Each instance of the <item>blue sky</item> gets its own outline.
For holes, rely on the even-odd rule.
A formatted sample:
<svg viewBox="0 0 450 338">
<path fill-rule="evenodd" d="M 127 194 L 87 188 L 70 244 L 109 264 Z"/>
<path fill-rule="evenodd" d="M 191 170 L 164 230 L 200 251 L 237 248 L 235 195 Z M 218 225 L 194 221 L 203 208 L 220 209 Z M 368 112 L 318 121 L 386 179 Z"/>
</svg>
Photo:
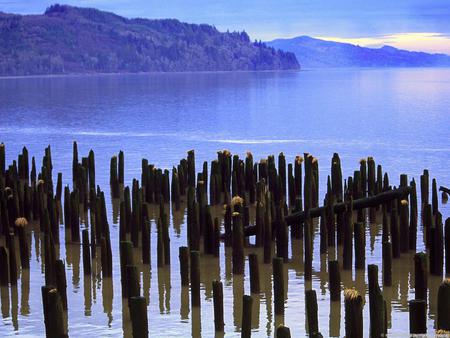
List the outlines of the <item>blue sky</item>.
<svg viewBox="0 0 450 338">
<path fill-rule="evenodd" d="M 378 0 L 374 1 L 364 0 L 285 0 L 272 1 L 264 0 L 230 0 L 224 1 L 184 0 L 67 0 L 63 3 L 87 7 L 93 7 L 114 12 L 127 17 L 166 18 L 175 18 L 188 22 L 213 24 L 220 30 L 246 30 L 253 39 L 269 40 L 274 38 L 306 35 L 356 43 L 362 45 L 374 47 L 389 44 L 402 48 L 450 53 L 450 0 Z M 0 11 L 25 14 L 30 13 L 42 13 L 46 7 L 55 2 L 43 0 L 0 0 Z"/>
</svg>

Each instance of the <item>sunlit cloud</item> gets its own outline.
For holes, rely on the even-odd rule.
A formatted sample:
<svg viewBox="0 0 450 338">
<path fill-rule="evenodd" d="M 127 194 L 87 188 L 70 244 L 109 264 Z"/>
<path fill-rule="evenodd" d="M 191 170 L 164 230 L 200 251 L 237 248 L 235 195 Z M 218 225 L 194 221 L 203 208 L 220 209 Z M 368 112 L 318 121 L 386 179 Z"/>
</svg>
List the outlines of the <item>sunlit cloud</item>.
<svg viewBox="0 0 450 338">
<path fill-rule="evenodd" d="M 450 54 L 450 36 L 439 33 L 423 32 L 425 33 L 402 33 L 385 35 L 370 37 L 347 38 L 328 36 L 316 36 L 317 38 L 331 41 L 349 43 L 366 47 L 370 47 L 374 48 L 381 47 L 385 45 L 389 45 L 401 49 L 413 51 L 422 51 L 432 53 L 441 53 Z"/>
</svg>

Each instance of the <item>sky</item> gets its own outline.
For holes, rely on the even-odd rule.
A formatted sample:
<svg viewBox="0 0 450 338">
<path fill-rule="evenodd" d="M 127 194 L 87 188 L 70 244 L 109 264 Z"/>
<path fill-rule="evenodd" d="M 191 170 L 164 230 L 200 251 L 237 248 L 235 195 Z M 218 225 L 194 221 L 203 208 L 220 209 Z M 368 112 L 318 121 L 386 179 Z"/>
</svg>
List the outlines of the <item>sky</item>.
<svg viewBox="0 0 450 338">
<path fill-rule="evenodd" d="M 212 24 L 222 31 L 246 31 L 251 38 L 266 41 L 278 38 L 286 38 L 304 35 L 323 38 L 330 40 L 354 43 L 362 46 L 377 47 L 388 45 L 409 50 L 417 50 L 431 52 L 440 52 L 450 54 L 450 0 L 278 0 L 222 0 L 218 1 L 204 0 L 66 0 L 62 3 L 85 7 L 91 7 L 114 12 L 125 17 L 164 18 L 174 18 L 187 22 Z M 24 14 L 36 14 L 43 13 L 47 7 L 55 2 L 43 0 L 0 0 L 0 11 Z"/>
</svg>

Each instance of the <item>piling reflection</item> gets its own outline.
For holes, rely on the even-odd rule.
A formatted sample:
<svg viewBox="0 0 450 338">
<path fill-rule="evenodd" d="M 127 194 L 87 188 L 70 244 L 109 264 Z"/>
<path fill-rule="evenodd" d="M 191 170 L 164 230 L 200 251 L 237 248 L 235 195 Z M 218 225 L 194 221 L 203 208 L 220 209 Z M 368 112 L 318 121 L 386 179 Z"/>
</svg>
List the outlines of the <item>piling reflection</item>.
<svg viewBox="0 0 450 338">
<path fill-rule="evenodd" d="M 160 314 L 165 314 L 170 313 L 170 296 L 171 292 L 170 275 L 170 266 L 166 266 L 158 269 L 157 274 L 158 272 L 158 282 L 159 304 Z"/>
<path fill-rule="evenodd" d="M 29 298 L 30 296 L 30 270 L 28 269 L 24 269 L 22 270 L 21 279 L 21 301 L 20 314 L 25 316 L 29 314 L 30 312 Z"/>
</svg>

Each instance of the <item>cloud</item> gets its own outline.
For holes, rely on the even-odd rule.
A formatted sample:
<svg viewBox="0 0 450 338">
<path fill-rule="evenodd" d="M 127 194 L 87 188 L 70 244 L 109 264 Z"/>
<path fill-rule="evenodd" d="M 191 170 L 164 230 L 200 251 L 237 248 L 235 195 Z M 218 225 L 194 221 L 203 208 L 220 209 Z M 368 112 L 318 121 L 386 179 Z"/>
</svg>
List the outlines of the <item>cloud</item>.
<svg viewBox="0 0 450 338">
<path fill-rule="evenodd" d="M 364 37 L 350 38 L 330 36 L 316 36 L 317 38 L 332 41 L 349 43 L 366 47 L 373 47 L 371 48 L 381 47 L 384 45 L 389 45 L 397 48 L 414 51 L 423 51 L 433 53 L 441 53 L 450 54 L 450 36 L 446 34 L 434 32 L 423 32 L 419 33 L 412 32 L 408 33 L 399 33 Z"/>
</svg>

